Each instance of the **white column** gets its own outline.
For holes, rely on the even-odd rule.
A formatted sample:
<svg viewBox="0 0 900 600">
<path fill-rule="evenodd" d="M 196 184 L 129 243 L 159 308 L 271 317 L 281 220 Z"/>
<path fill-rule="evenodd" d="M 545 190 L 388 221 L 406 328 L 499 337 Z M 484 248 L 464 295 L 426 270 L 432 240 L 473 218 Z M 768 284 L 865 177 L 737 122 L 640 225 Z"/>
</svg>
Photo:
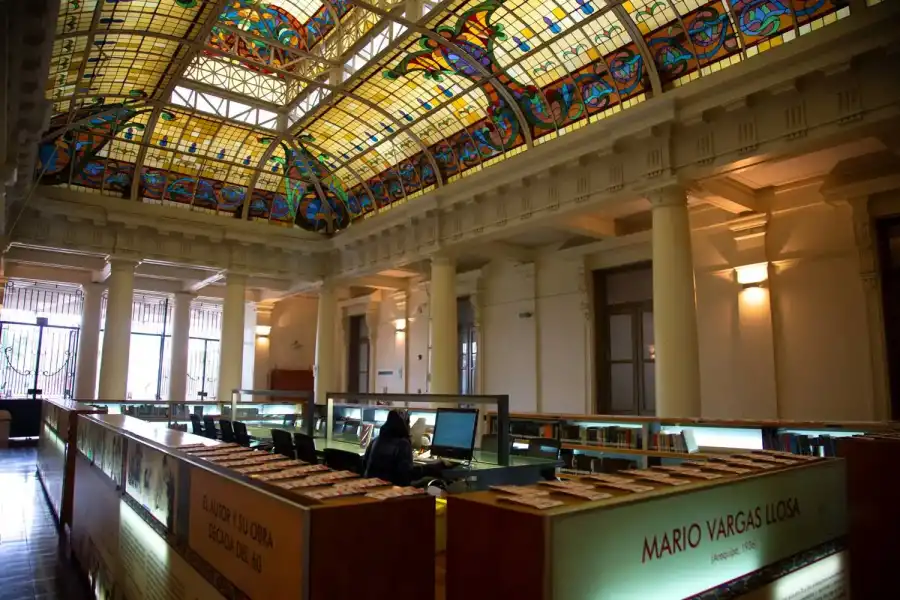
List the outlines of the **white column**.
<svg viewBox="0 0 900 600">
<path fill-rule="evenodd" d="M 103 287 L 99 284 L 91 283 L 83 286 L 84 298 L 83 309 L 79 336 L 75 383 L 74 398 L 80 401 L 92 400 L 96 399 L 98 358 L 100 351 L 100 337 L 102 298 Z"/>
<path fill-rule="evenodd" d="M 188 293 L 181 292 L 174 295 L 174 306 L 170 360 L 170 378 L 169 401 L 186 401 L 187 373 L 187 367 L 189 352 L 190 314 L 193 295 Z"/>
<path fill-rule="evenodd" d="M 241 274 L 229 273 L 226 278 L 226 285 L 223 309 L 218 389 L 217 400 L 223 402 L 230 402 L 232 397 L 232 390 L 241 388 L 244 345 L 246 276 Z"/>
<path fill-rule="evenodd" d="M 432 332 L 431 341 L 431 377 L 430 394 L 459 394 L 459 360 L 456 285 L 456 266 L 454 261 L 445 257 L 432 257 L 431 264 L 430 311 Z"/>
<path fill-rule="evenodd" d="M 333 286 L 326 281 L 319 289 L 314 373 L 314 387 L 315 403 L 324 404 L 327 400 L 327 393 L 335 391 L 335 349 L 334 344 L 335 332 L 336 302 Z"/>
<path fill-rule="evenodd" d="M 122 400 L 126 398 L 130 345 L 133 295 L 134 289 L 134 271 L 137 264 L 135 260 L 109 258 L 109 269 L 107 306 L 103 340 L 98 396 L 102 400 Z"/>
<path fill-rule="evenodd" d="M 658 417 L 698 417 L 701 410 L 697 322 L 690 228 L 686 196 L 682 188 L 670 187 L 654 193 L 652 199 L 652 240 L 654 335 L 655 339 L 656 411 Z"/>
</svg>

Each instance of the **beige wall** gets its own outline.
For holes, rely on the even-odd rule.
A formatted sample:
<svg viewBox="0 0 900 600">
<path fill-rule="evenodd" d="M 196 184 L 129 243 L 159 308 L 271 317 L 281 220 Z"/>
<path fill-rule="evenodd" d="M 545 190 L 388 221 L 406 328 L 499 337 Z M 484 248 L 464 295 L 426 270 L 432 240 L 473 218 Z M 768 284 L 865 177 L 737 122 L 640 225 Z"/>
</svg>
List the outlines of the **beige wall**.
<svg viewBox="0 0 900 600">
<path fill-rule="evenodd" d="M 313 364 L 315 353 L 317 298 L 295 297 L 283 300 L 275 304 L 270 317 L 271 329 L 269 342 L 268 369 L 311 369 Z"/>
<path fill-rule="evenodd" d="M 811 419 L 869 419 L 876 418 L 865 302 L 849 205 L 826 204 L 813 187 L 776 198 L 765 236 L 740 240 L 726 224 L 724 213 L 701 208 L 692 214 L 702 383 L 702 412 L 708 417 Z M 480 353 L 483 393 L 509 394 L 513 411 L 581 413 L 594 411 L 593 334 L 590 270 L 644 260 L 650 255 L 648 235 L 636 235 L 631 245 L 620 239 L 611 251 L 585 256 L 548 255 L 529 265 L 496 260 L 480 270 L 474 289 L 460 289 L 460 295 L 477 292 L 483 341 Z M 395 333 L 395 321 L 404 317 L 403 296 L 379 291 L 366 306 L 354 308 L 357 312 L 370 311 L 369 324 L 377 327 L 375 369 L 393 373 L 374 377 L 376 391 L 428 393 L 428 285 L 413 281 L 406 303 L 410 319 L 405 333 Z M 273 313 L 270 363 L 283 368 L 309 367 L 315 351 L 315 300 L 296 299 L 279 303 Z M 763 289 L 745 290 L 735 281 L 734 267 L 770 260 L 770 280 Z"/>
</svg>

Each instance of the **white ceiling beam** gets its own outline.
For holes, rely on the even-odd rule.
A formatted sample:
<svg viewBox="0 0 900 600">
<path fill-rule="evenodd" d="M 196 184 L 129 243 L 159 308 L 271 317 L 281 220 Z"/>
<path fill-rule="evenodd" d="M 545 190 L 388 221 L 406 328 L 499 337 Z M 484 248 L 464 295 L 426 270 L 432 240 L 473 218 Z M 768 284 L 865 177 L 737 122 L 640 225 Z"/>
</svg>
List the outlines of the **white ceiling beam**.
<svg viewBox="0 0 900 600">
<path fill-rule="evenodd" d="M 205 288 L 220 281 L 225 278 L 225 271 L 220 271 L 199 281 L 193 281 L 185 282 L 181 291 L 196 293 Z"/>
<path fill-rule="evenodd" d="M 156 262 L 141 262 L 136 269 L 136 275 L 143 276 L 150 278 L 168 279 L 188 281 L 196 281 L 205 279 L 211 275 L 216 274 L 217 270 L 209 269 L 195 268 L 187 266 L 165 264 Z"/>
<path fill-rule="evenodd" d="M 346 284 L 378 289 L 391 290 L 406 290 L 408 287 L 408 278 L 394 277 L 379 275 L 351 279 Z"/>
<path fill-rule="evenodd" d="M 566 218 L 560 221 L 555 228 L 581 236 L 598 239 L 603 239 L 611 237 L 615 237 L 619 233 L 615 219 L 606 218 L 595 215 L 588 215 L 579 215 Z"/>
<path fill-rule="evenodd" d="M 92 272 L 62 267 L 17 263 L 5 264 L 4 273 L 6 277 L 30 280 L 79 285 L 86 285 L 92 283 Z"/>
<path fill-rule="evenodd" d="M 14 244 L 4 256 L 5 262 L 12 263 L 30 264 L 44 266 L 61 267 L 86 271 L 98 271 L 103 269 L 105 265 L 105 260 L 102 256 L 63 252 L 51 250 L 21 246 Z"/>
<path fill-rule="evenodd" d="M 700 181 L 694 189 L 690 190 L 690 194 L 699 200 L 731 213 L 738 214 L 749 212 L 765 213 L 767 209 L 765 201 L 756 190 L 725 177 Z"/>
<path fill-rule="evenodd" d="M 880 193 L 892 191 L 900 188 L 900 157 L 889 149 L 860 156 L 845 159 L 836 164 L 826 177 L 821 187 L 820 191 L 827 201 L 844 200 L 851 197 L 870 196 Z"/>
</svg>

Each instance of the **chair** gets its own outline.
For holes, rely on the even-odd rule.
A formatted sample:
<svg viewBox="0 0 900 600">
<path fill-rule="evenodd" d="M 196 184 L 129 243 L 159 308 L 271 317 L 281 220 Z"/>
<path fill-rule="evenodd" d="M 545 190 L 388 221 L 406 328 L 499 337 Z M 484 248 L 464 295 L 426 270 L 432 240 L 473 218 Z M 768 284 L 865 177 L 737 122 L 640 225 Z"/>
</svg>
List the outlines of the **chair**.
<svg viewBox="0 0 900 600">
<path fill-rule="evenodd" d="M 203 425 L 201 421 L 200 416 L 196 414 L 190 414 L 191 429 L 192 433 L 198 435 L 204 435 Z"/>
<path fill-rule="evenodd" d="M 358 474 L 362 472 L 362 458 L 357 453 L 331 448 L 324 450 L 324 464 L 330 468 L 336 470 L 347 470 Z"/>
<path fill-rule="evenodd" d="M 561 448 L 561 444 L 559 440 L 546 438 L 534 438 L 529 441 L 527 455 L 531 457 L 548 459 L 553 460 L 559 460 Z M 556 479 L 556 466 L 552 468 L 542 469 L 540 474 L 547 480 L 552 480 Z"/>
<path fill-rule="evenodd" d="M 233 429 L 236 443 L 245 447 L 250 447 L 251 443 L 250 437 L 247 431 L 247 428 L 245 423 L 238 421 L 233 421 Z"/>
<path fill-rule="evenodd" d="M 333 424 L 333 434 L 337 435 L 341 435 L 344 431 L 345 427 L 345 422 L 341 421 L 335 420 Z"/>
<path fill-rule="evenodd" d="M 314 440 L 310 436 L 298 432 L 293 434 L 294 444 L 296 448 L 297 458 L 302 461 L 312 464 L 316 464 L 318 461 Z"/>
<path fill-rule="evenodd" d="M 296 454 L 290 432 L 279 429 L 272 429 L 271 433 L 274 446 L 274 452 L 292 459 L 296 459 Z"/>
<path fill-rule="evenodd" d="M 497 434 L 484 434 L 481 438 L 480 450 L 484 452 L 497 453 L 498 451 L 498 444 L 499 442 Z"/>
<path fill-rule="evenodd" d="M 573 468 L 579 471 L 592 472 L 599 469 L 594 468 L 603 465 L 594 465 L 598 461 L 603 461 L 599 458 L 594 458 L 585 454 L 578 454 L 574 456 L 573 464 Z M 602 468 L 598 470 L 602 470 Z"/>
<path fill-rule="evenodd" d="M 203 417 L 204 431 L 205 436 L 211 439 L 217 439 L 218 436 L 214 418 L 210 416 Z"/>
<path fill-rule="evenodd" d="M 236 439 L 232 423 L 230 420 L 220 419 L 219 422 L 219 426 L 221 430 L 221 439 L 225 442 L 234 443 Z"/>
<path fill-rule="evenodd" d="M 286 428 L 289 427 L 293 428 L 296 424 L 297 416 L 295 415 L 284 415 L 282 426 Z"/>
</svg>

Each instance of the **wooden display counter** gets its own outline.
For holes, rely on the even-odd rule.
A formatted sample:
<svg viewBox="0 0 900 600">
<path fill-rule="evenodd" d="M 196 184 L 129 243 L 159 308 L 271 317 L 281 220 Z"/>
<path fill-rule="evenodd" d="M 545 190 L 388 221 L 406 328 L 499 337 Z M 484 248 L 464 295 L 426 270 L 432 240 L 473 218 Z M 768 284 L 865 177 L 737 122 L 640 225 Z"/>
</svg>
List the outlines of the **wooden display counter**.
<svg viewBox="0 0 900 600">
<path fill-rule="evenodd" d="M 57 523 L 61 528 L 71 524 L 75 468 L 75 452 L 70 452 L 70 448 L 74 448 L 77 437 L 77 417 L 81 414 L 98 414 L 107 412 L 105 408 L 100 408 L 68 400 L 54 400 L 46 399 L 42 401 L 41 421 L 37 460 L 37 473 L 52 513 Z"/>
<path fill-rule="evenodd" d="M 900 459 L 900 434 L 887 434 L 841 439 L 837 453 L 847 461 L 847 496 L 849 519 L 849 542 L 851 591 L 853 598 L 882 598 L 886 590 L 896 587 L 896 568 L 900 561 L 900 551 L 897 547 L 897 541 L 900 536 L 900 517 L 896 511 L 900 501 L 900 483 L 892 476 Z"/>
<path fill-rule="evenodd" d="M 570 494 L 602 496 L 590 500 L 557 492 L 552 483 L 450 496 L 448 500 L 447 600 L 514 598 L 518 600 L 627 600 L 631 599 L 678 600 L 697 597 L 735 598 L 765 586 L 789 572 L 842 551 L 847 528 L 844 461 L 837 459 L 801 457 L 762 452 L 682 465 L 566 479 Z M 795 598 L 841 597 L 846 583 L 841 573 L 818 582 L 803 583 L 816 593 Z M 513 502 L 520 494 L 534 494 L 557 505 L 541 509 Z M 765 599 L 787 598 L 786 592 L 766 592 Z M 818 595 L 817 585 L 835 595 Z"/>
<path fill-rule="evenodd" d="M 305 466 L 280 457 L 184 433 L 119 414 L 80 417 L 72 542 L 73 553 L 101 598 L 229 598 L 319 600 L 365 597 L 417 600 L 434 596 L 434 499 L 424 495 L 389 498 L 355 495 L 330 498 L 301 495 L 300 491 L 326 488 L 300 487 L 299 482 L 323 472 L 298 474 L 280 479 L 259 477 Z M 372 490 L 392 490 L 387 485 Z"/>
</svg>

